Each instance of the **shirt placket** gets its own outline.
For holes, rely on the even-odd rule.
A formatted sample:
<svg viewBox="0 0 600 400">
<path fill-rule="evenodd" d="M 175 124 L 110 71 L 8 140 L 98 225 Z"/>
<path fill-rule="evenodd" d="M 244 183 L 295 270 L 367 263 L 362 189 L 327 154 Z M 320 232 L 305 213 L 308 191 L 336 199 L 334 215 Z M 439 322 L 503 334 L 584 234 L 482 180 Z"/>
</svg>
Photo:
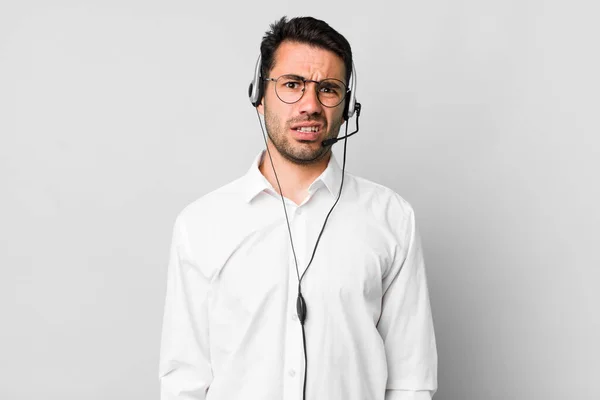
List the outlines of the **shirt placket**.
<svg viewBox="0 0 600 400">
<path fill-rule="evenodd" d="M 296 301 L 298 293 L 298 274 L 291 250 L 288 264 L 290 269 L 289 278 L 289 285 L 287 315 L 288 321 L 286 333 L 284 372 L 283 378 L 284 380 L 284 400 L 302 400 L 302 396 L 304 373 L 304 354 L 301 325 L 298 319 L 296 308 Z M 290 214 L 290 226 L 294 243 L 298 265 L 298 271 L 301 276 L 306 266 L 307 259 L 306 226 L 305 207 L 301 206 L 297 207 L 294 205 L 288 209 L 293 210 Z"/>
</svg>

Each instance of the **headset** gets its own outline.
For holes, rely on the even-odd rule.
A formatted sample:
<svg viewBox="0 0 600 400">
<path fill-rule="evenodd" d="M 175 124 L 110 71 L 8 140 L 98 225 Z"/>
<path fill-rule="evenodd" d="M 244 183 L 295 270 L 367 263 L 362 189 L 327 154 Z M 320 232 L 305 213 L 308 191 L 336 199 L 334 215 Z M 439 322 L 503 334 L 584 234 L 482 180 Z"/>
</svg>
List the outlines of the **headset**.
<svg viewBox="0 0 600 400">
<path fill-rule="evenodd" d="M 294 246 L 291 229 L 284 198 L 276 171 L 272 161 L 264 129 L 257 109 L 257 115 L 265 143 L 266 148 L 280 193 L 290 240 L 291 247 L 298 276 L 298 294 L 296 302 L 296 310 L 301 326 L 302 332 L 305 366 L 303 388 L 303 400 L 306 400 L 307 366 L 308 366 L 307 357 L 305 328 L 304 324 L 307 316 L 307 308 L 305 300 L 303 296 L 301 287 L 302 279 L 312 263 L 319 243 L 329 217 L 340 199 L 342 191 L 344 180 L 346 160 L 346 140 L 344 140 L 344 145 L 342 175 L 339 192 L 335 201 L 328 213 L 325 219 L 320 232 L 318 236 L 309 262 L 302 275 L 299 274 L 298 263 Z M 361 108 L 361 104 L 356 101 L 356 74 L 354 63 L 352 63 L 351 83 L 350 92 L 346 94 L 343 115 L 346 124 L 344 136 L 323 140 L 321 144 L 323 148 L 330 146 L 342 139 L 346 139 L 359 131 L 359 120 Z M 256 108 L 261 104 L 264 93 L 264 81 L 261 75 L 262 58 L 260 54 L 255 66 L 254 77 L 249 86 L 248 94 L 251 104 Z M 349 119 L 356 113 L 356 130 L 348 135 L 348 125 Z"/>
<path fill-rule="evenodd" d="M 262 98 L 264 95 L 264 82 L 261 75 L 262 57 L 260 54 L 255 67 L 254 77 L 249 86 L 249 98 L 252 105 L 256 107 L 261 104 Z M 352 64 L 352 72 L 350 80 L 351 84 L 349 94 L 346 95 L 343 116 L 344 120 L 346 121 L 354 115 L 356 111 L 360 112 L 360 103 L 357 103 L 356 98 L 356 74 L 354 62 Z"/>
</svg>

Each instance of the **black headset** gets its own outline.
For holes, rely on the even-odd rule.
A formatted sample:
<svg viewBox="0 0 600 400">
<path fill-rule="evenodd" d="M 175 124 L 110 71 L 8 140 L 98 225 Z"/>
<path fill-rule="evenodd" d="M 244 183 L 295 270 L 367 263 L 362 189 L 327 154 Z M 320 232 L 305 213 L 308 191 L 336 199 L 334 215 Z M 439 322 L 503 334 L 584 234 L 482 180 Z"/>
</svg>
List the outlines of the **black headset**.
<svg viewBox="0 0 600 400">
<path fill-rule="evenodd" d="M 254 77 L 249 86 L 249 98 L 251 103 L 254 107 L 258 107 L 261 103 L 264 93 L 264 81 L 261 75 L 261 69 L 262 57 L 260 54 L 256 63 Z M 356 95 L 356 74 L 354 64 L 352 62 L 352 72 L 350 80 L 351 84 L 349 92 L 346 96 L 343 115 L 344 120 L 346 121 L 353 116 L 357 108 Z"/>
</svg>

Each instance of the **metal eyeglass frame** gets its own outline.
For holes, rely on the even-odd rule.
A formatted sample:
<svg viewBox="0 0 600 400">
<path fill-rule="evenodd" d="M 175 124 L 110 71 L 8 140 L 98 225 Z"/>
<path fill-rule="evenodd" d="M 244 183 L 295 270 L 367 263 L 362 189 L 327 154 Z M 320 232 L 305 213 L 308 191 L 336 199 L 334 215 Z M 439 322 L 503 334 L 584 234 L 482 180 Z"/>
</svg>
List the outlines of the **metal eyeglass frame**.
<svg viewBox="0 0 600 400">
<path fill-rule="evenodd" d="M 338 79 L 334 78 L 327 78 L 320 81 L 313 80 L 307 79 L 303 77 L 291 74 L 285 74 L 275 78 L 261 78 L 265 81 L 271 81 L 277 83 L 278 80 L 283 77 L 293 77 L 303 82 L 302 95 L 295 101 L 291 102 L 285 101 L 282 99 L 277 91 L 277 86 L 275 86 L 275 92 L 277 96 L 283 103 L 288 104 L 292 104 L 296 103 L 301 100 L 304 95 L 306 88 L 306 83 L 311 82 L 316 84 L 316 88 L 317 98 L 320 104 L 328 108 L 333 108 L 338 106 L 343 103 L 348 94 L 350 90 L 346 84 L 342 81 Z M 332 106 L 324 104 L 321 100 L 319 94 L 318 88 L 321 83 L 330 80 L 336 81 L 342 84 L 344 89 L 344 95 L 338 103 Z"/>
</svg>

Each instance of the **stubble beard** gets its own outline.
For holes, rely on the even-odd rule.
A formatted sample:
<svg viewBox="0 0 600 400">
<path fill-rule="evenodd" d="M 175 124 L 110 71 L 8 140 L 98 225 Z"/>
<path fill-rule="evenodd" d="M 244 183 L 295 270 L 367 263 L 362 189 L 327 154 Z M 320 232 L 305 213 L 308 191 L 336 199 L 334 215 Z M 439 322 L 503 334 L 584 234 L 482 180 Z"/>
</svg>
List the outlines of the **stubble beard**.
<svg viewBox="0 0 600 400">
<path fill-rule="evenodd" d="M 295 164 L 302 165 L 308 165 L 316 163 L 324 158 L 330 150 L 330 146 L 324 147 L 320 145 L 316 150 L 297 143 L 287 135 L 292 124 L 310 121 L 317 121 L 323 124 L 323 129 L 328 129 L 328 133 L 323 140 L 338 137 L 340 127 L 343 122 L 342 120 L 332 125 L 330 130 L 325 118 L 317 117 L 312 117 L 300 119 L 293 119 L 286 122 L 285 126 L 282 126 L 276 116 L 270 113 L 265 105 L 265 126 L 270 140 L 278 152 L 287 160 Z"/>
</svg>

